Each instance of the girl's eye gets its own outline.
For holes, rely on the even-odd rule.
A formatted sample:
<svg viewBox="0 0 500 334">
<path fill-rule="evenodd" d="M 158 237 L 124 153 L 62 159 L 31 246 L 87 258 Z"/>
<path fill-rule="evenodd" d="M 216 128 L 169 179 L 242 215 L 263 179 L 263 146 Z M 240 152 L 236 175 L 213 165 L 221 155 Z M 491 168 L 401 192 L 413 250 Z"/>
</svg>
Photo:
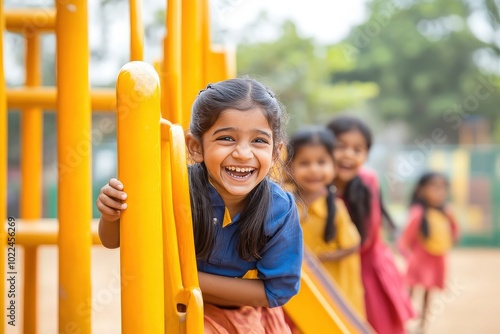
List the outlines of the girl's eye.
<svg viewBox="0 0 500 334">
<path fill-rule="evenodd" d="M 217 140 L 226 141 L 234 141 L 234 139 L 232 137 L 228 136 L 220 136 L 222 137 L 218 137 Z"/>
<path fill-rule="evenodd" d="M 258 138 L 254 140 L 256 141 L 254 142 L 259 143 L 263 143 L 267 144 L 269 143 L 266 139 L 260 138 Z"/>
</svg>

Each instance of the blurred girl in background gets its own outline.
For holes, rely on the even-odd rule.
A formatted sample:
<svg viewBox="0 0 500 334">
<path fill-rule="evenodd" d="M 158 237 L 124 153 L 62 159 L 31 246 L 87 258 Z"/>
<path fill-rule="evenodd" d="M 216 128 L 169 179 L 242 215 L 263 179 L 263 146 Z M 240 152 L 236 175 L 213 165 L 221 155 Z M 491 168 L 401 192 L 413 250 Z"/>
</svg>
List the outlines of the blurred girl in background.
<svg viewBox="0 0 500 334">
<path fill-rule="evenodd" d="M 426 315 L 430 300 L 430 291 L 434 288 L 443 289 L 445 280 L 446 255 L 458 238 L 458 228 L 454 217 L 446 205 L 448 194 L 448 181 L 444 175 L 434 172 L 427 172 L 422 175 L 416 185 L 411 198 L 408 223 L 398 243 L 399 248 L 408 261 L 407 275 L 406 276 L 411 295 L 414 287 L 419 285 L 424 288 L 424 294 L 420 326 L 422 330 L 425 326 Z"/>
<path fill-rule="evenodd" d="M 361 318 L 365 320 L 364 293 L 361 277 L 361 267 L 359 254 L 360 238 L 358 231 L 352 222 L 342 200 L 335 198 L 335 188 L 332 183 L 334 178 L 333 152 L 334 148 L 334 137 L 327 129 L 319 127 L 312 127 L 298 131 L 291 139 L 288 160 L 293 179 L 295 183 L 294 190 L 296 197 L 300 199 L 298 203 L 305 244 L 318 258 L 343 292 L 345 296 Z"/>
<path fill-rule="evenodd" d="M 414 315 L 410 299 L 404 287 L 403 280 L 394 263 L 391 251 L 384 243 L 381 237 L 381 224 L 383 216 L 390 220 L 383 207 L 380 197 L 380 189 L 377 177 L 374 172 L 363 167 L 368 157 L 368 153 L 372 143 L 372 137 L 370 129 L 360 120 L 353 117 L 342 116 L 334 119 L 328 125 L 329 130 L 335 135 L 336 145 L 334 152 L 335 175 L 334 184 L 337 189 L 338 196 L 343 199 L 352 220 L 356 226 L 361 238 L 361 246 L 360 250 L 362 274 L 362 279 L 365 291 L 365 303 L 367 319 L 378 334 L 392 334 L 405 333 L 405 322 Z"/>
</svg>

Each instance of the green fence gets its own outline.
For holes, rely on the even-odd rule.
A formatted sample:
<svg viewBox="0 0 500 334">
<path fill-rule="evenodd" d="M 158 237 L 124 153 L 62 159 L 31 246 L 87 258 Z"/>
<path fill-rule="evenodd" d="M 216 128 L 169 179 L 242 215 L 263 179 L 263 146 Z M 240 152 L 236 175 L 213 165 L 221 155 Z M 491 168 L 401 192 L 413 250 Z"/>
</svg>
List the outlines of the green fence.
<svg viewBox="0 0 500 334">
<path fill-rule="evenodd" d="M 450 204 L 460 224 L 461 236 L 460 246 L 471 246 L 500 247 L 500 146 L 479 146 L 475 147 L 451 146 L 428 147 L 422 146 L 409 146 L 375 147 L 370 157 L 370 165 L 377 170 L 381 181 L 385 200 L 398 225 L 404 226 L 408 208 L 407 203 L 414 184 L 424 170 L 433 170 L 443 172 L 449 177 L 450 185 Z"/>
</svg>

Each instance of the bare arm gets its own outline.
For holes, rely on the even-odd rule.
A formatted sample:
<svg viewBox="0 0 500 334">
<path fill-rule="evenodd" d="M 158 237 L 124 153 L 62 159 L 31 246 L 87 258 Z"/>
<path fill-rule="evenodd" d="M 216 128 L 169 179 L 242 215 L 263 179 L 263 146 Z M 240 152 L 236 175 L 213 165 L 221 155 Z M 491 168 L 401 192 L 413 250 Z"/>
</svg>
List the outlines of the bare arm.
<svg viewBox="0 0 500 334">
<path fill-rule="evenodd" d="M 120 245 L 120 220 L 110 221 L 105 220 L 102 215 L 99 222 L 98 231 L 99 237 L 103 245 L 107 248 L 118 248 Z"/>
<path fill-rule="evenodd" d="M 97 202 L 97 207 L 101 214 L 98 230 L 99 236 L 103 245 L 108 248 L 116 248 L 120 246 L 120 220 L 121 212 L 127 208 L 127 204 L 123 202 L 127 199 L 127 194 L 123 190 L 123 185 L 119 180 L 112 178 L 101 190 Z"/>
<path fill-rule="evenodd" d="M 324 252 L 325 253 L 318 254 L 318 259 L 322 262 L 338 261 L 358 251 L 359 251 L 360 246 L 358 245 L 350 248 Z"/>
<path fill-rule="evenodd" d="M 199 281 L 204 300 L 209 303 L 222 306 L 242 306 L 246 305 L 253 306 L 261 306 L 268 307 L 269 305 L 262 280 L 254 279 L 246 279 L 227 277 L 200 272 L 199 273 Z"/>
</svg>

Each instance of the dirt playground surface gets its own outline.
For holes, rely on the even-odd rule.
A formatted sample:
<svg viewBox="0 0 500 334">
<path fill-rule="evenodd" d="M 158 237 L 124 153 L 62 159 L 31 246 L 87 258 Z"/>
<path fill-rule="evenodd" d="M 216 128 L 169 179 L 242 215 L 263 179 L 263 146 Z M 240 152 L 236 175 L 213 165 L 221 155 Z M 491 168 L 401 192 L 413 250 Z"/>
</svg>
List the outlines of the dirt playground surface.
<svg viewBox="0 0 500 334">
<path fill-rule="evenodd" d="M 491 334 L 500 333 L 500 249 L 461 249 L 453 251 L 449 258 L 448 288 L 443 292 L 435 294 L 430 305 L 430 312 L 426 334 L 467 334 L 474 333 Z M 101 247 L 92 247 L 92 280 L 93 298 L 86 302 L 92 309 L 92 333 L 99 334 L 116 334 L 121 333 L 120 314 L 119 250 L 108 250 Z M 79 333 L 74 331 L 67 332 L 62 329 L 58 332 L 57 306 L 58 302 L 57 251 L 55 247 L 41 247 L 39 251 L 39 267 L 38 334 Z M 17 289 L 18 295 L 17 302 L 16 327 L 8 326 L 6 333 L 22 333 L 22 316 L 19 311 L 22 306 L 22 298 L 19 294 L 22 286 L 22 275 L 18 275 Z M 21 264 L 22 253 L 17 260 Z M 415 305 L 418 306 L 418 301 L 415 297 Z"/>
</svg>

